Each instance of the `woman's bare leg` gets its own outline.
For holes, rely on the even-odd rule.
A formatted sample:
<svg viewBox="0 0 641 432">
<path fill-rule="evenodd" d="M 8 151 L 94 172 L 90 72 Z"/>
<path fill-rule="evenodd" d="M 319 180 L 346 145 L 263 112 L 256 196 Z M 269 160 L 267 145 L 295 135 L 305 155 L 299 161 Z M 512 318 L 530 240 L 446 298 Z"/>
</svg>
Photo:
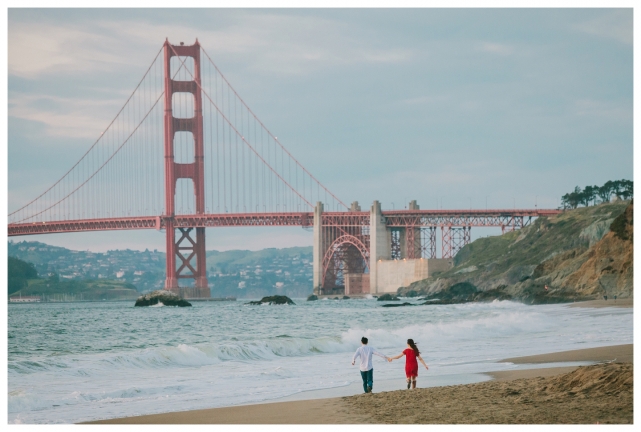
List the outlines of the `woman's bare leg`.
<svg viewBox="0 0 641 432">
<path fill-rule="evenodd" d="M 412 389 L 415 389 L 416 387 L 416 378 L 413 378 L 412 381 Z"/>
</svg>

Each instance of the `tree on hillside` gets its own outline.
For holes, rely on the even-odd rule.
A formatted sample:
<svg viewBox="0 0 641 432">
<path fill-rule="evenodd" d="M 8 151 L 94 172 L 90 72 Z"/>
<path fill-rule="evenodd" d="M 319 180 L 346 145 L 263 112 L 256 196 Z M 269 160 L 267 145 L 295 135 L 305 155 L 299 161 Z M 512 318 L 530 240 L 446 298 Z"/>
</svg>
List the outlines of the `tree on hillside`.
<svg viewBox="0 0 641 432">
<path fill-rule="evenodd" d="M 581 190 L 577 185 L 574 191 L 570 193 L 563 195 L 562 200 L 562 204 L 564 209 L 571 208 L 575 210 L 581 201 Z"/>
<path fill-rule="evenodd" d="M 613 191 L 614 186 L 612 181 L 607 181 L 603 186 L 599 187 L 598 192 L 599 198 L 600 198 L 602 202 L 609 202 Z"/>
<path fill-rule="evenodd" d="M 26 262 L 14 257 L 8 256 L 8 294 L 14 293 L 24 288 L 28 285 L 28 279 L 33 279 L 38 278 L 38 274 L 33 263 Z"/>
<path fill-rule="evenodd" d="M 566 209 L 570 208 L 575 209 L 581 204 L 587 207 L 592 202 L 593 206 L 597 204 L 597 196 L 603 202 L 609 202 L 613 193 L 617 198 L 627 200 L 633 198 L 633 182 L 629 180 L 625 180 L 607 181 L 603 186 L 586 186 L 582 191 L 580 187 L 576 186 L 574 191 L 562 196 L 562 207 Z"/>
<path fill-rule="evenodd" d="M 582 192 L 580 194 L 579 198 L 582 204 L 586 207 L 590 205 L 590 202 L 595 200 L 597 194 L 598 188 L 598 186 L 586 186 Z"/>
<path fill-rule="evenodd" d="M 633 183 L 632 181 L 623 179 L 618 182 L 619 184 L 619 195 L 622 199 L 626 200 L 632 198 L 633 194 Z"/>
</svg>

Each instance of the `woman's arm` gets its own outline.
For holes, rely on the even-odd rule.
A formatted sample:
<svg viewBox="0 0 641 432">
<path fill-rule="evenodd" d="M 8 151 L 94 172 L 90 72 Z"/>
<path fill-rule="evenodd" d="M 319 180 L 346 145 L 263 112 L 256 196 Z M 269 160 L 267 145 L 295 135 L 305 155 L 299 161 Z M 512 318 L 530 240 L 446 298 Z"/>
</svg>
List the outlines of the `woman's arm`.
<svg viewBox="0 0 641 432">
<path fill-rule="evenodd" d="M 393 357 L 390 357 L 390 361 L 396 359 L 398 359 L 405 355 L 405 353 L 402 353 L 398 355 Z"/>
<path fill-rule="evenodd" d="M 429 369 L 425 362 L 424 361 L 420 356 L 419 354 L 418 358 L 428 371 L 428 369 Z"/>
</svg>

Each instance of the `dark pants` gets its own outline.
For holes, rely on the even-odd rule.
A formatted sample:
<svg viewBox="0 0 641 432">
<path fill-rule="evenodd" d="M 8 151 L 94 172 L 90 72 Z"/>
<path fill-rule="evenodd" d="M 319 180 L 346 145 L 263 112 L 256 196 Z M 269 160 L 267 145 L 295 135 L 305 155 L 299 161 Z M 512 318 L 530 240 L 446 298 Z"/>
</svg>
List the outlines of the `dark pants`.
<svg viewBox="0 0 641 432">
<path fill-rule="evenodd" d="M 362 377 L 363 383 L 364 392 L 367 392 L 367 387 L 373 388 L 373 369 L 371 369 L 367 371 L 362 371 L 360 372 Z"/>
</svg>

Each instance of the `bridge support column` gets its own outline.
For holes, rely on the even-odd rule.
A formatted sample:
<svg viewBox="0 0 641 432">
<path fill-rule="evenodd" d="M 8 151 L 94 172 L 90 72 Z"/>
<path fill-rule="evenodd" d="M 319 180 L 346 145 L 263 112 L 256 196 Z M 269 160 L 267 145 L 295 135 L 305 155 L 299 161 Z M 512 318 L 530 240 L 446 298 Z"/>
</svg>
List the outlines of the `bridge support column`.
<svg viewBox="0 0 641 432">
<path fill-rule="evenodd" d="M 169 218 L 165 219 L 166 233 L 166 278 L 164 286 L 164 289 L 178 293 L 178 283 L 176 275 L 176 264 L 175 243 L 175 231 L 173 219 Z"/>
<path fill-rule="evenodd" d="M 165 289 L 173 291 L 184 297 L 197 298 L 209 298 L 210 294 L 206 274 L 205 227 L 179 227 L 180 237 L 177 242 L 174 223 L 176 184 L 179 179 L 191 179 L 193 183 L 196 215 L 205 213 L 204 169 L 204 147 L 200 59 L 200 46 L 198 42 L 189 46 L 182 45 L 175 46 L 166 41 L 164 47 L 164 120 L 165 180 L 165 193 L 167 261 Z M 174 155 L 174 140 L 176 132 L 189 132 L 193 135 L 194 149 L 194 161 L 186 163 L 176 163 Z M 172 79 L 171 60 L 174 56 L 179 58 L 184 57 L 193 57 L 193 81 L 176 81 Z M 173 101 L 172 97 L 174 93 L 185 93 L 193 95 L 193 118 L 177 118 L 173 116 Z M 194 279 L 194 288 L 181 288 L 178 283 L 178 279 Z M 191 235 L 191 231 L 195 228 L 195 239 Z"/>
<path fill-rule="evenodd" d="M 313 235 L 313 292 L 316 296 L 321 294 L 322 276 L 323 267 L 322 265 L 323 257 L 325 252 L 323 242 L 322 215 L 324 206 L 321 202 L 317 202 L 314 210 Z"/>
<path fill-rule="evenodd" d="M 453 257 L 452 250 L 452 237 L 451 226 L 441 226 L 442 236 L 442 252 L 441 257 L 444 259 Z"/>
<path fill-rule="evenodd" d="M 382 259 L 387 260 L 391 258 L 391 231 L 387 230 L 385 218 L 381 212 L 381 206 L 379 201 L 374 201 L 370 213 L 370 294 L 374 294 L 378 292 L 378 285 L 377 281 L 378 275 L 378 260 Z"/>
<path fill-rule="evenodd" d="M 430 226 L 429 228 L 428 226 L 429 234 L 429 249 L 427 258 L 432 259 L 436 259 L 436 227 L 434 226 Z"/>
<path fill-rule="evenodd" d="M 405 241 L 404 254 L 403 258 L 412 259 L 418 259 L 423 257 L 423 245 L 420 225 L 410 225 L 405 228 Z M 407 209 L 412 210 L 420 210 L 416 200 L 411 200 Z"/>
</svg>

